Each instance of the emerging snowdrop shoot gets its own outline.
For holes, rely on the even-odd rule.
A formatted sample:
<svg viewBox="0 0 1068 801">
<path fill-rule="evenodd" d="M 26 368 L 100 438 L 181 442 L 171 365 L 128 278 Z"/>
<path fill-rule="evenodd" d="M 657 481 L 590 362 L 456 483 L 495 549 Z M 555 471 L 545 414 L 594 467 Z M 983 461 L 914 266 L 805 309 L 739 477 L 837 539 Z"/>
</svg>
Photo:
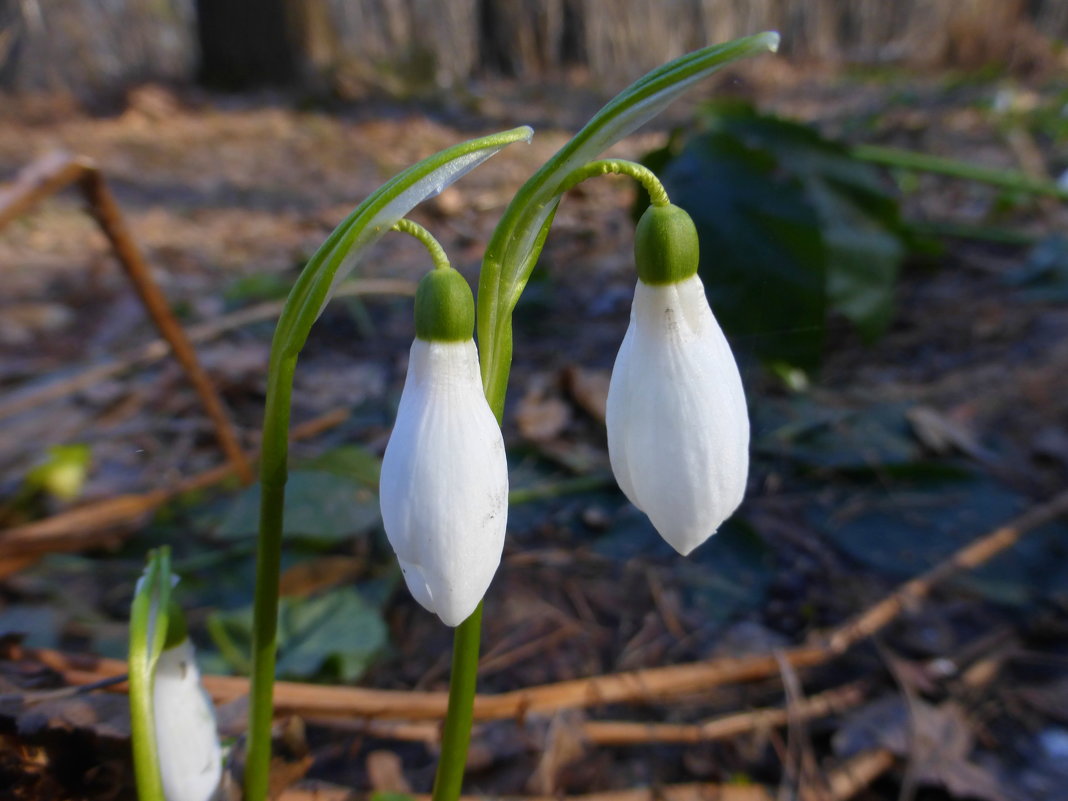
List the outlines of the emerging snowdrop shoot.
<svg viewBox="0 0 1068 801">
<path fill-rule="evenodd" d="M 216 794 L 222 774 L 222 757 L 212 705 L 201 684 L 193 647 L 188 638 L 183 615 L 171 596 L 172 584 L 178 580 L 171 574 L 169 549 L 164 547 L 150 553 L 148 565 L 135 590 L 130 622 L 129 683 L 132 746 L 139 801 L 210 801 Z"/>
<path fill-rule="evenodd" d="M 696 230 L 688 214 L 674 205 L 650 206 L 638 224 L 635 237 L 635 255 L 638 277 L 629 326 L 615 361 L 607 402 L 607 421 L 610 461 L 617 480 L 626 497 L 650 518 L 657 531 L 684 556 L 710 537 L 741 503 L 747 481 L 749 424 L 743 387 L 732 352 L 710 308 L 697 272 L 698 246 Z"/>
<path fill-rule="evenodd" d="M 208 801 L 213 797 L 221 779 L 222 757 L 213 706 L 202 685 L 194 648 L 187 635 L 183 614 L 172 601 L 168 618 L 167 639 L 156 665 L 153 692 L 154 719 L 161 777 L 166 801 Z"/>
<path fill-rule="evenodd" d="M 507 518 L 508 479 L 503 437 L 483 394 L 477 351 L 473 341 L 474 299 L 466 280 L 453 268 L 434 269 L 420 281 L 415 300 L 416 333 L 395 425 L 383 458 L 380 497 L 384 527 L 412 596 L 424 607 L 438 615 L 446 625 L 457 626 L 471 615 L 484 595 L 500 562 Z"/>
</svg>

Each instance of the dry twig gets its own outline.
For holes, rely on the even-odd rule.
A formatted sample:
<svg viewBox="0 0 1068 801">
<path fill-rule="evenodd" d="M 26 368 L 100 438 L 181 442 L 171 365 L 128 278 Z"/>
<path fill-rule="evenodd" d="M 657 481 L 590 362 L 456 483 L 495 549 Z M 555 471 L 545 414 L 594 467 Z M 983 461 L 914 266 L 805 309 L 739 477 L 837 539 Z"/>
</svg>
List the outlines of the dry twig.
<svg viewBox="0 0 1068 801">
<path fill-rule="evenodd" d="M 1064 491 L 1045 503 L 1034 507 L 984 536 L 973 541 L 927 572 L 907 582 L 897 590 L 856 617 L 835 629 L 827 639 L 827 645 L 834 654 L 842 653 L 857 643 L 871 636 L 893 620 L 910 605 L 927 596 L 934 587 L 957 573 L 976 568 L 1013 545 L 1026 533 L 1068 513 L 1068 491 Z"/>
<path fill-rule="evenodd" d="M 588 721 L 583 724 L 584 735 L 592 744 L 617 746 L 656 743 L 696 743 L 727 739 L 751 732 L 765 730 L 785 725 L 791 715 L 800 720 L 808 720 L 842 712 L 859 704 L 865 698 L 861 684 L 848 684 L 799 701 L 789 710 L 782 708 L 763 708 L 728 715 L 693 724 L 650 724 L 615 721 Z"/>
<path fill-rule="evenodd" d="M 88 367 L 64 379 L 47 381 L 22 388 L 0 402 L 0 419 L 7 418 L 89 388 L 137 367 L 142 367 L 164 358 L 172 351 L 165 339 L 157 339 L 106 362 Z M 277 318 L 285 303 L 281 301 L 270 301 L 236 311 L 213 320 L 189 327 L 187 337 L 191 344 L 203 344 L 232 330 L 263 321 Z M 415 290 L 415 282 L 397 279 L 364 278 L 346 282 L 339 287 L 333 297 L 349 297 L 369 295 L 413 295 Z"/>
<path fill-rule="evenodd" d="M 570 680 L 497 694 L 476 696 L 474 713 L 477 720 L 501 719 L 604 704 L 666 699 L 731 683 L 751 681 L 777 675 L 781 665 L 774 654 L 727 658 Z M 794 669 L 825 664 L 850 646 L 880 630 L 905 609 L 908 603 L 926 595 L 936 584 L 965 569 L 974 568 L 1013 544 L 1026 532 L 1068 512 L 1068 490 L 976 540 L 922 576 L 912 580 L 824 638 L 822 645 L 801 646 L 781 652 L 781 658 Z M 311 718 L 342 717 L 423 720 L 443 718 L 448 698 L 445 692 L 411 692 L 279 682 L 275 689 L 276 712 Z M 125 664 L 114 660 L 97 660 L 88 667 L 77 668 L 77 659 L 56 651 L 34 651 L 40 660 L 63 673 L 68 682 L 78 684 L 125 672 Z M 207 676 L 204 683 L 217 702 L 228 702 L 248 693 L 248 680 L 238 677 Z"/>
<path fill-rule="evenodd" d="M 0 578 L 26 566 L 26 559 L 48 552 L 76 550 L 97 546 L 119 538 L 123 528 L 134 525 L 147 514 L 182 493 L 210 487 L 236 474 L 233 464 L 223 464 L 173 485 L 141 494 L 119 496 L 84 505 L 41 520 L 0 531 Z M 297 440 L 310 438 L 343 422 L 349 415 L 349 409 L 336 409 L 292 429 L 290 438 Z M 253 462 L 256 453 L 250 452 L 246 458 Z"/>
<path fill-rule="evenodd" d="M 125 221 L 118 205 L 109 189 L 99 168 L 91 159 L 55 152 L 32 164 L 20 174 L 13 185 L 0 194 L 0 228 L 29 210 L 44 199 L 74 183 L 88 200 L 90 213 L 105 234 L 123 269 L 153 321 L 192 383 L 214 426 L 216 435 L 234 473 L 246 484 L 252 481 L 253 473 L 238 440 L 237 434 L 212 381 L 200 364 L 184 331 L 171 311 Z"/>
</svg>

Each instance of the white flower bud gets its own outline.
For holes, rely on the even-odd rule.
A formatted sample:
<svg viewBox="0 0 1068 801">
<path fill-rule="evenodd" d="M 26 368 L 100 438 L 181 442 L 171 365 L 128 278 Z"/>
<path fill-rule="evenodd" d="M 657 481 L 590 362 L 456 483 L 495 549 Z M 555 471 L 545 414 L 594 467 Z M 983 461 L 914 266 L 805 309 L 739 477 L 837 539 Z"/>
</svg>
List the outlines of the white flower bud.
<svg viewBox="0 0 1068 801">
<path fill-rule="evenodd" d="M 486 592 L 501 559 L 507 518 L 508 479 L 504 445 L 500 429 L 483 393 L 476 347 L 470 338 L 460 341 L 428 341 L 417 338 L 412 345 L 407 376 L 398 410 L 397 419 L 383 459 L 379 492 L 384 528 L 398 558 L 408 588 L 419 604 L 438 615 L 445 624 L 454 627 L 471 615 Z"/>
<path fill-rule="evenodd" d="M 193 647 L 187 637 L 174 646 L 161 651 L 154 676 L 153 699 L 156 739 L 161 778 L 166 801 L 207 801 L 213 797 L 221 779 L 222 759 L 212 703 L 202 687 Z"/>
<path fill-rule="evenodd" d="M 712 535 L 740 504 L 747 484 L 749 424 L 743 388 L 732 352 L 710 309 L 699 276 L 693 275 L 675 283 L 648 285 L 639 279 L 635 292 L 630 323 L 614 365 L 607 402 L 608 443 L 612 469 L 623 492 L 634 505 L 648 515 L 655 528 L 679 553 L 686 555 Z"/>
</svg>

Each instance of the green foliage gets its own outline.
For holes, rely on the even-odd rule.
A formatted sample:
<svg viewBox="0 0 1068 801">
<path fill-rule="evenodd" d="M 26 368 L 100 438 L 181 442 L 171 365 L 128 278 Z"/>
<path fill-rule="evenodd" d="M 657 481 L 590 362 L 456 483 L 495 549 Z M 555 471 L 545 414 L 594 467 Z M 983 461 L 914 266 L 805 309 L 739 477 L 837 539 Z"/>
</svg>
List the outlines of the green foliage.
<svg viewBox="0 0 1068 801">
<path fill-rule="evenodd" d="M 831 471 L 854 474 L 915 466 L 924 459 L 919 443 L 911 433 L 905 414 L 907 406 L 895 404 L 853 409 L 821 405 L 805 395 L 783 399 L 768 399 L 755 410 L 753 452 L 766 458 L 787 461 L 802 472 Z"/>
<path fill-rule="evenodd" d="M 334 543 L 368 531 L 379 522 L 378 499 L 367 486 L 354 485 L 350 478 L 324 470 L 303 470 L 290 473 L 285 492 L 286 512 L 283 525 L 283 536 L 327 543 Z M 241 492 L 233 501 L 216 531 L 217 536 L 224 539 L 254 538 L 258 529 L 261 490 L 258 483 Z"/>
<path fill-rule="evenodd" d="M 894 289 L 901 264 L 913 243 L 900 218 L 897 203 L 874 168 L 851 157 L 848 150 L 805 125 L 760 113 L 743 104 L 711 105 L 702 116 L 702 130 L 680 146 L 674 144 L 648 155 L 643 162 L 659 171 L 674 203 L 688 210 L 695 220 L 701 240 L 701 273 L 718 318 L 741 347 L 750 349 L 766 362 L 812 370 L 820 363 L 828 312 L 842 314 L 869 342 L 883 332 L 891 319 Z"/>
<path fill-rule="evenodd" d="M 388 643 L 388 631 L 379 611 L 354 588 L 346 587 L 308 598 L 282 598 L 279 605 L 277 674 L 281 677 L 296 679 L 326 678 L 349 682 L 357 681 Z M 252 607 L 234 611 L 213 613 L 207 626 L 215 643 L 232 669 L 245 672 L 249 669 L 248 654 L 251 648 Z"/>
<path fill-rule="evenodd" d="M 817 524 L 840 550 L 867 568 L 898 581 L 918 575 L 951 555 L 996 521 L 1012 519 L 1028 507 L 1028 500 L 986 476 L 969 474 L 952 481 L 923 480 L 896 482 L 892 490 L 873 486 L 863 490 L 849 489 L 848 501 L 839 495 L 831 503 L 824 518 L 817 514 Z M 954 580 L 958 585 L 1001 605 L 1030 609 L 1052 595 L 1063 602 L 1068 581 L 1068 528 L 1062 523 L 1052 523 L 1035 530 L 1013 548 L 987 564 Z"/>
<path fill-rule="evenodd" d="M 353 479 L 370 489 L 377 491 L 381 469 L 381 458 L 370 450 L 360 445 L 349 444 L 336 447 L 325 452 L 306 462 L 302 466 L 304 470 L 326 472 Z"/>
<path fill-rule="evenodd" d="M 26 476 L 22 492 L 29 493 L 44 492 L 59 500 L 66 501 L 74 500 L 80 495 L 86 480 L 91 460 L 90 446 L 83 444 L 57 445 L 49 447 L 46 459 L 31 470 Z"/>
<path fill-rule="evenodd" d="M 257 273 L 240 277 L 230 283 L 223 292 L 223 297 L 229 304 L 240 305 L 259 302 L 284 299 L 288 294 L 293 282 L 292 276 L 287 276 L 276 273 Z"/>
</svg>

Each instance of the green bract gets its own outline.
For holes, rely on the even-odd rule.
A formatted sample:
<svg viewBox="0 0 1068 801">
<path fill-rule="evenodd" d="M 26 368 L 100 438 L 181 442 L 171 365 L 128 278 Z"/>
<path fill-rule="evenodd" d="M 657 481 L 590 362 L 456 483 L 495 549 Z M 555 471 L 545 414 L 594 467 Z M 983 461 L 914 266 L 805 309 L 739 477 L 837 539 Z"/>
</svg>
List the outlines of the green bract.
<svg viewBox="0 0 1068 801">
<path fill-rule="evenodd" d="M 451 342 L 473 339 L 475 307 L 473 295 L 467 281 L 458 271 L 450 267 L 430 271 L 419 283 L 415 299 L 415 324 L 416 336 L 424 341 Z"/>
<path fill-rule="evenodd" d="M 696 228 L 689 214 L 679 207 L 670 204 L 662 206 L 649 206 L 636 227 L 634 249 L 638 277 L 647 285 L 660 285 L 677 283 L 697 273 L 699 246 Z"/>
<path fill-rule="evenodd" d="M 179 606 L 172 598 L 168 603 L 166 636 L 162 650 L 168 650 L 173 648 L 180 644 L 188 638 L 187 629 L 184 616 Z"/>
</svg>

